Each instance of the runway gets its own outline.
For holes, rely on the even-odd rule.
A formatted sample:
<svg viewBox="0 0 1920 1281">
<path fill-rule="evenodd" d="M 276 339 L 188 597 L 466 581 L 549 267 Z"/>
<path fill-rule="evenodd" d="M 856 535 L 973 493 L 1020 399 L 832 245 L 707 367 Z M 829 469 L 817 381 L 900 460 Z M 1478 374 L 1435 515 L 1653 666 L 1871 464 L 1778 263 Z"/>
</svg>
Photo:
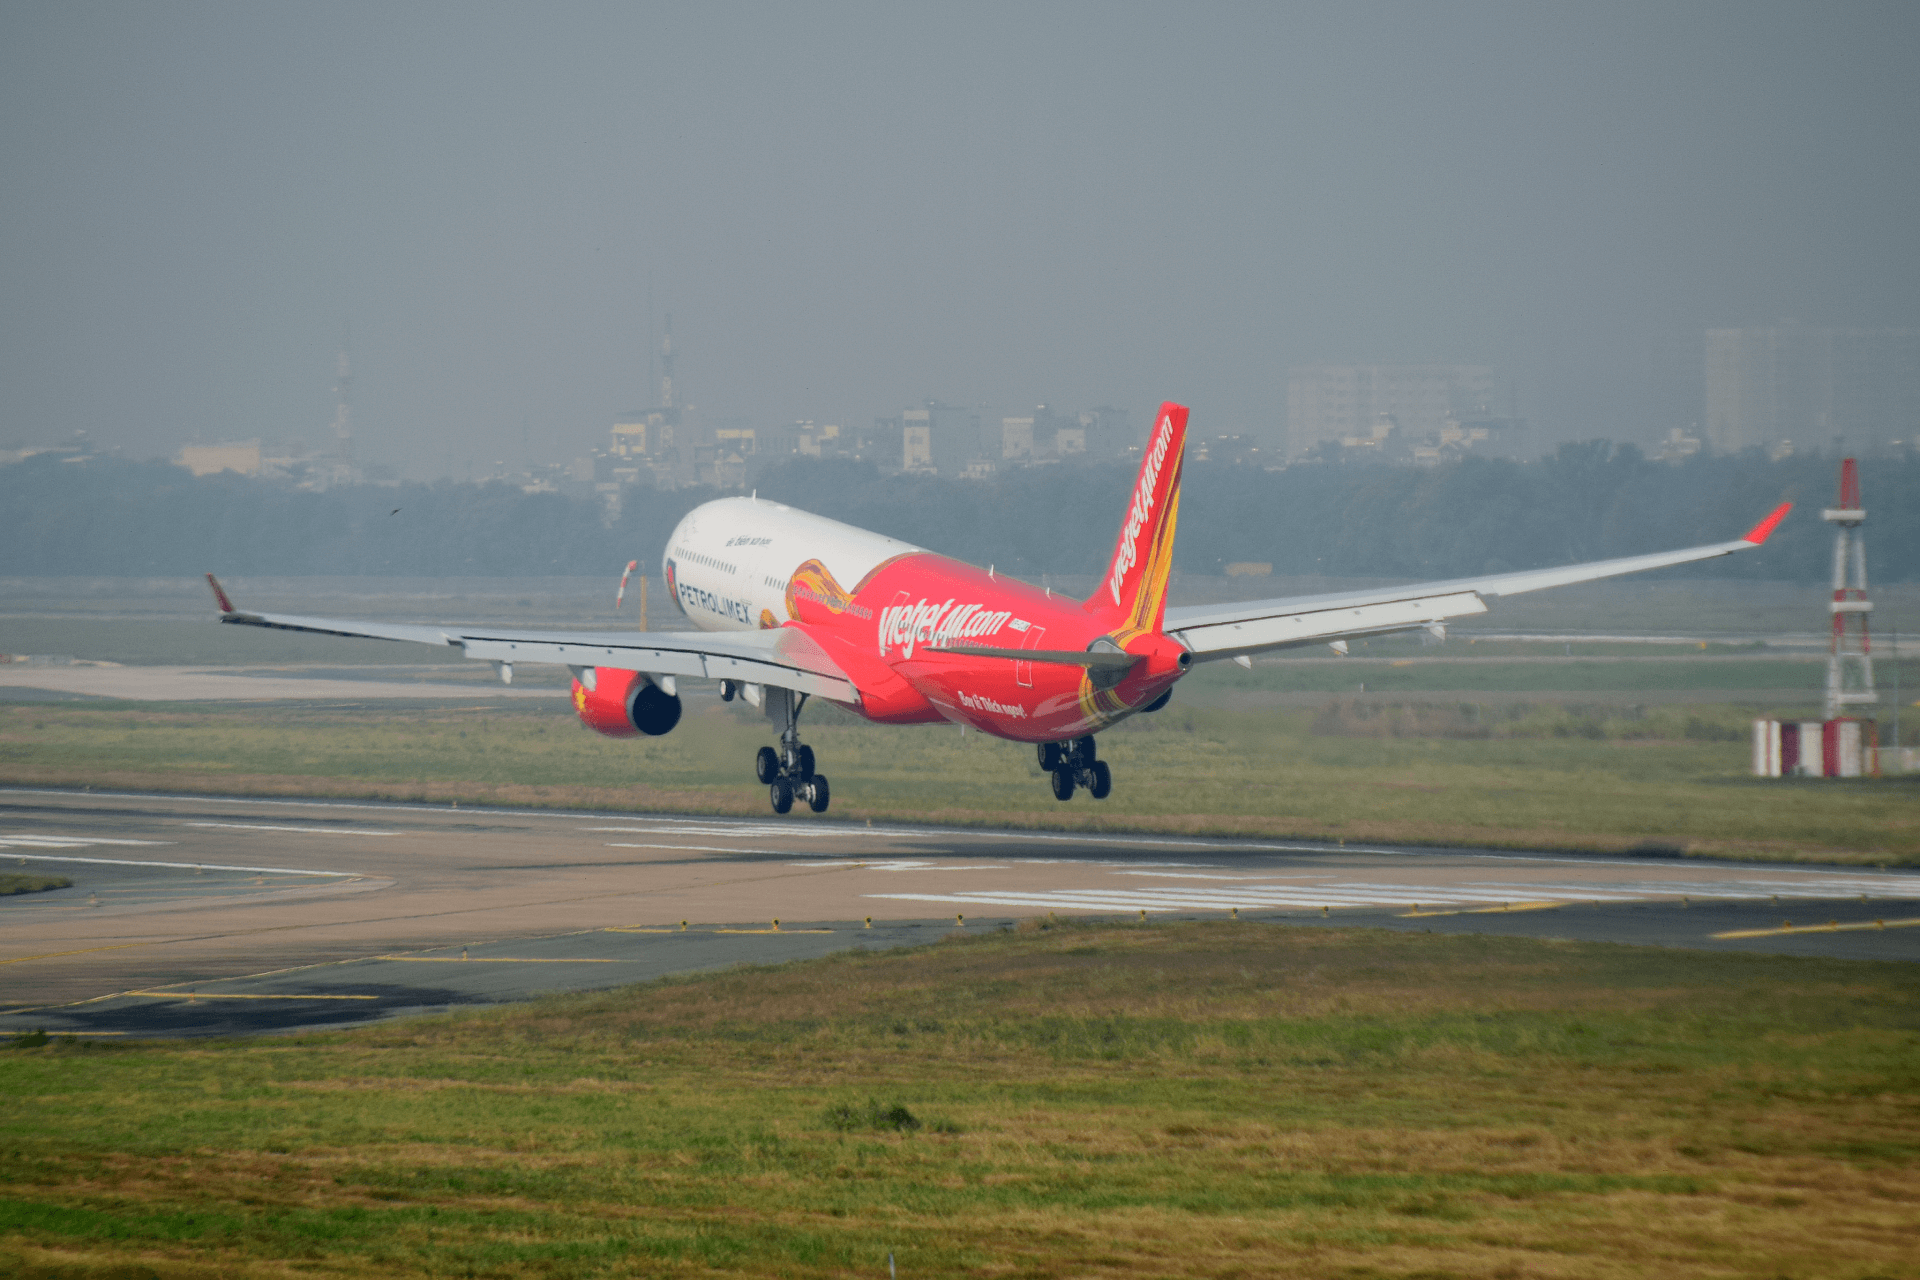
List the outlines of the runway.
<svg viewBox="0 0 1920 1281">
<path fill-rule="evenodd" d="M 1481 932 L 1816 956 L 1920 961 L 1920 872 L 1671 859 L 1171 837 L 865 826 L 808 818 L 758 820 L 0 788 L 0 870 L 58 873 L 74 880 L 68 889 L 0 898 L 0 1033 L 35 1027 L 97 1035 L 211 1035 L 283 1030 L 620 984 L 737 963 L 799 959 L 849 947 L 893 947 L 1052 913 L 1135 921 L 1224 917 L 1318 925 Z"/>
</svg>

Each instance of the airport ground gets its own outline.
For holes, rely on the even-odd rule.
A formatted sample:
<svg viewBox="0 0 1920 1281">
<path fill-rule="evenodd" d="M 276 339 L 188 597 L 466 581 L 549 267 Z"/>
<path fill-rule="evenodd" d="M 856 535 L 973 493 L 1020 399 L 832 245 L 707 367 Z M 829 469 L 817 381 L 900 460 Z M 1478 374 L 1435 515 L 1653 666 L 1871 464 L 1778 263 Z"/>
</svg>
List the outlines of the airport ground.
<svg viewBox="0 0 1920 1281">
<path fill-rule="evenodd" d="M 1205 1275 L 1910 1275 L 1914 1265 L 1920 1000 L 1913 964 L 1229 919 L 1152 924 L 1029 916 L 1011 929 L 939 931 L 934 941 L 333 1031 L 215 1041 L 64 1037 L 0 1051 L 9 1186 L 0 1202 L 0 1257 L 11 1275 Z M 484 969 L 445 950 L 414 969 Z"/>
<path fill-rule="evenodd" d="M 0 1256 L 26 1274 L 874 1274 L 1063 1274 L 1778 1274 L 1912 1271 L 1920 898 L 1913 779 L 1766 783 L 1745 776 L 1745 718 L 1810 711 L 1818 667 L 1777 636 L 1675 631 L 1667 644 L 1509 631 L 1226 671 L 1182 685 L 1182 703 L 1101 741 L 1120 785 L 1106 806 L 1054 803 L 1022 750 L 949 729 L 881 731 L 818 717 L 810 734 L 837 792 L 830 815 L 775 821 L 742 766 L 766 730 L 741 708 L 699 698 L 668 740 L 612 743 L 580 730 L 551 680 L 500 687 L 394 647 L 301 638 L 276 661 L 221 627 L 102 604 L 57 616 L 0 610 L 0 648 L 126 665 L 23 664 L 0 678 L 0 860 L 72 885 L 0 899 L 0 1027 L 29 1034 L 0 1054 L 11 1113 Z M 527 594 L 499 611 L 564 606 Z M 1708 596 L 1731 624 L 1744 606 Z"/>
</svg>

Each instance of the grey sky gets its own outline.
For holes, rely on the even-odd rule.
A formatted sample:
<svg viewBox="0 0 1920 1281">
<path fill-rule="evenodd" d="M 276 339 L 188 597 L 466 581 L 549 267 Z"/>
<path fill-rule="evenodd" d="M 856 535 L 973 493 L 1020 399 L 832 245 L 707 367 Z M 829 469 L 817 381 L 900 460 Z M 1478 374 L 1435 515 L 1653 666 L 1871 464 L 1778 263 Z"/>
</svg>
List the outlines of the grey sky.
<svg viewBox="0 0 1920 1281">
<path fill-rule="evenodd" d="M 50 440 L 79 427 L 140 454 L 168 453 L 188 438 L 327 436 L 333 355 L 351 322 L 361 453 L 423 476 L 519 454 L 523 422 L 539 455 L 568 456 L 600 441 L 613 412 L 645 403 L 650 318 L 674 312 L 684 391 L 712 415 L 855 420 L 931 397 L 1006 405 L 1192 402 L 1196 431 L 1266 430 L 1284 415 L 1286 366 L 1308 360 L 1491 362 L 1520 381 L 1521 408 L 1557 434 L 1643 435 L 1638 383 L 1648 341 L 1665 330 L 1781 319 L 1867 325 L 1920 323 L 1918 7 L 1912 4 L 635 6 L 85 4 L 65 1 L 0 7 L 0 378 L 6 389 L 0 442 Z"/>
</svg>

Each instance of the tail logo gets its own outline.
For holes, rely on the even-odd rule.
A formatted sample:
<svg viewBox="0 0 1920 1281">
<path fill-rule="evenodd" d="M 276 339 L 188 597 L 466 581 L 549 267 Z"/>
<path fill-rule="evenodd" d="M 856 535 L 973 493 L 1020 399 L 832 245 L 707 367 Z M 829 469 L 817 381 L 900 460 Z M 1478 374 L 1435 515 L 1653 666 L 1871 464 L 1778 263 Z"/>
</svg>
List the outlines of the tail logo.
<svg viewBox="0 0 1920 1281">
<path fill-rule="evenodd" d="M 1140 475 L 1124 529 L 1122 544 L 1114 561 L 1108 586 L 1115 606 L 1122 604 L 1122 586 L 1126 575 L 1137 562 L 1139 556 L 1138 535 L 1152 514 L 1158 480 L 1168 454 L 1173 434 L 1171 414 L 1162 416 L 1152 450 Z"/>
</svg>

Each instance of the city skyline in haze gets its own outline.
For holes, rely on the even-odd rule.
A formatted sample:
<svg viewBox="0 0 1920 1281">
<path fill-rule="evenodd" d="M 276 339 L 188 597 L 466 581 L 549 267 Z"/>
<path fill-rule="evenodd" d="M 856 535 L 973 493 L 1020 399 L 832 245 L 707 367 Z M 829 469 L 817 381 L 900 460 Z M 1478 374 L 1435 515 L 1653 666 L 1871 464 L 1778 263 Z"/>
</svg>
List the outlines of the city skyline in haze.
<svg viewBox="0 0 1920 1281">
<path fill-rule="evenodd" d="M 1317 364 L 1489 365 L 1545 439 L 1650 439 L 1670 428 L 1647 390 L 1658 335 L 1797 320 L 1821 326 L 1913 327 L 1920 261 L 1905 215 L 1920 194 L 1920 100 L 1907 69 L 1920 12 L 1903 5 L 1007 6 L 314 6 L 27 4 L 0 11 L 0 156 L 6 161 L 1 446 L 77 432 L 140 456 L 169 455 L 187 440 L 302 437 L 316 451 L 331 444 L 336 356 L 351 325 L 355 453 L 411 476 L 461 475 L 468 461 L 571 456 L 602 442 L 615 415 L 656 401 L 650 357 L 672 312 L 680 396 L 711 419 L 863 423 L 919 403 L 1123 405 L 1140 421 L 1164 398 L 1192 403 L 1197 434 L 1282 432 L 1290 367 Z"/>
</svg>

